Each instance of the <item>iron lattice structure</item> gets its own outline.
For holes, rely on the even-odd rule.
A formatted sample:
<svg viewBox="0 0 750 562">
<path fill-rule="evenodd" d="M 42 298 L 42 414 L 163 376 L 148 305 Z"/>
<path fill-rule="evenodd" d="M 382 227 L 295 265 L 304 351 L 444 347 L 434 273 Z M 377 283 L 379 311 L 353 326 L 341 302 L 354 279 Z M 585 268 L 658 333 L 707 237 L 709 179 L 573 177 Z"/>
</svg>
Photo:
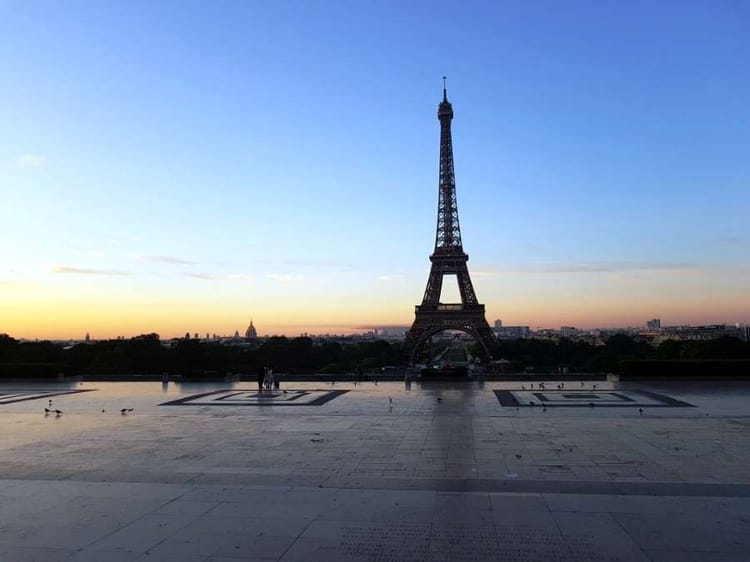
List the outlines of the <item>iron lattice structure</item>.
<svg viewBox="0 0 750 562">
<path fill-rule="evenodd" d="M 414 362 L 422 346 L 432 335 L 447 330 L 460 330 L 473 336 L 480 344 L 486 359 L 491 359 L 494 340 L 490 327 L 486 320 L 484 305 L 478 302 L 467 267 L 468 255 L 463 251 L 457 207 L 451 127 L 453 112 L 452 106 L 447 99 L 447 91 L 444 86 L 442 101 L 439 105 L 437 114 L 441 127 L 440 146 L 439 195 L 435 249 L 430 257 L 431 268 L 422 304 L 415 307 L 415 320 L 406 337 L 405 345 L 410 361 Z M 462 303 L 444 304 L 439 301 L 445 275 L 455 275 Z"/>
</svg>

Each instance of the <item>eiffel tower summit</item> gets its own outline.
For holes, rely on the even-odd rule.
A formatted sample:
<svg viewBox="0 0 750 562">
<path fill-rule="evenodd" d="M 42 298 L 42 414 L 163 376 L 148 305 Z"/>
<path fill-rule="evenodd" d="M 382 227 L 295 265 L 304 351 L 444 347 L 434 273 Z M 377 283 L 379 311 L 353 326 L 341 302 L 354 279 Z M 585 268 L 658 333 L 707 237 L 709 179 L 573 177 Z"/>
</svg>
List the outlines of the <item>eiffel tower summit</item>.
<svg viewBox="0 0 750 562">
<path fill-rule="evenodd" d="M 452 143 L 451 124 L 454 115 L 452 105 L 448 100 L 444 76 L 443 98 L 438 107 L 437 115 L 440 122 L 440 149 L 439 194 L 436 235 L 434 251 L 430 257 L 431 267 L 422 303 L 415 307 L 415 319 L 406 337 L 405 346 L 411 363 L 415 362 L 424 344 L 435 334 L 448 330 L 462 331 L 473 336 L 480 345 L 485 360 L 490 359 L 494 345 L 494 339 L 489 325 L 486 320 L 484 305 L 478 302 L 467 266 L 468 256 L 463 249 L 458 215 Z M 455 275 L 461 299 L 461 303 L 440 303 L 443 279 L 447 276 Z"/>
</svg>

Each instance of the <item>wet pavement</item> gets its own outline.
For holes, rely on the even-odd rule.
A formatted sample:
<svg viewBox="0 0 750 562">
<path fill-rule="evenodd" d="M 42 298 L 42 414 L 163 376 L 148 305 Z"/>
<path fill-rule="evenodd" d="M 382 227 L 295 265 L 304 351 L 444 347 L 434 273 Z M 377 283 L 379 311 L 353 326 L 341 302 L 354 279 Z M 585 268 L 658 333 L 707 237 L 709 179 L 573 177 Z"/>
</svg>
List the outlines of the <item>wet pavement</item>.
<svg viewBox="0 0 750 562">
<path fill-rule="evenodd" d="M 523 382 L 339 383 L 283 382 L 280 390 L 259 392 L 253 383 L 78 382 L 50 384 L 0 383 L 0 560 L 373 560 L 529 560 L 534 561 L 623 560 L 750 560 L 750 385 L 741 382 L 630 384 L 527 380 Z"/>
</svg>

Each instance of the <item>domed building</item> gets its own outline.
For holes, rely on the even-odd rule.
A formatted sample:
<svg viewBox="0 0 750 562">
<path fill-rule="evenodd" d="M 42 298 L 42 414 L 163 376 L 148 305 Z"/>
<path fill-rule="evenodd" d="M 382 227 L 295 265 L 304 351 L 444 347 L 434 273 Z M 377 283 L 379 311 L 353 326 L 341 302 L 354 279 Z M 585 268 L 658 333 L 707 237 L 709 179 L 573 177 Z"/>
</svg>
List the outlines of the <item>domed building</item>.
<svg viewBox="0 0 750 562">
<path fill-rule="evenodd" d="M 245 338 L 248 339 L 257 339 L 257 333 L 256 329 L 253 324 L 252 319 L 245 333 Z"/>
</svg>

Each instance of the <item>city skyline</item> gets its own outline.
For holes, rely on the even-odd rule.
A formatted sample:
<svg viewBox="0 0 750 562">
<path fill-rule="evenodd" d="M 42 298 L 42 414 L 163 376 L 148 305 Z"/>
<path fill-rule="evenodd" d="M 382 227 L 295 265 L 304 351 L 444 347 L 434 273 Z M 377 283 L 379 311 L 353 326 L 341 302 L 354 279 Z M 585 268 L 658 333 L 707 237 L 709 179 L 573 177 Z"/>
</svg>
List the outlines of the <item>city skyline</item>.
<svg viewBox="0 0 750 562">
<path fill-rule="evenodd" d="M 6 242 L 0 248 L 0 331 L 19 338 L 117 337 L 158 331 L 164 337 L 245 327 L 252 316 L 262 334 L 341 333 L 361 326 L 410 325 L 422 293 L 435 231 L 439 126 L 435 117 L 445 74 L 454 111 L 453 131 L 459 211 L 472 280 L 490 322 L 499 317 L 508 325 L 597 327 L 639 325 L 656 316 L 666 324 L 750 323 L 750 239 L 747 232 L 750 130 L 745 101 L 750 93 L 748 11 L 726 4 L 571 4 L 476 3 L 471 11 L 451 5 L 366 3 L 351 11 L 344 3 L 182 5 L 13 3 L 0 4 L 0 52 L 8 63 L 0 78 L 0 222 Z"/>
</svg>

